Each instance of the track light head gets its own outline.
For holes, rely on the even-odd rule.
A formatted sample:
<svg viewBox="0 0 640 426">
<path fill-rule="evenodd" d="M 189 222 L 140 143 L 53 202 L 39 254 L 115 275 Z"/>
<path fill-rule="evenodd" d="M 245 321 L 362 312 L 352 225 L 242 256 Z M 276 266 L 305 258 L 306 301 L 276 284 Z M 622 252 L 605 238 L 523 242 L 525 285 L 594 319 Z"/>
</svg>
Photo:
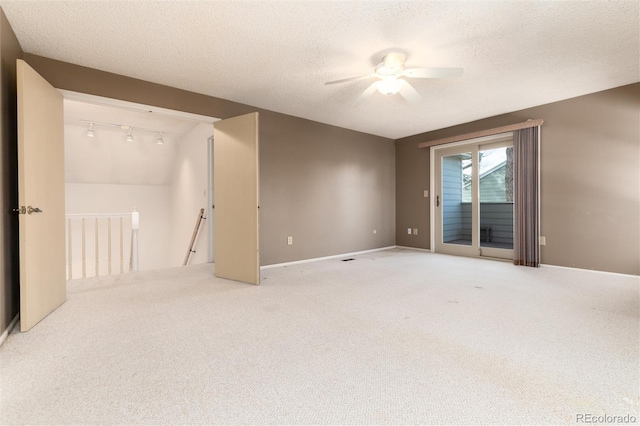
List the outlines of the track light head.
<svg viewBox="0 0 640 426">
<path fill-rule="evenodd" d="M 126 141 L 129 142 L 133 142 L 134 140 L 134 138 L 131 130 L 130 128 L 126 136 Z"/>
<path fill-rule="evenodd" d="M 161 132 L 160 131 L 158 138 L 156 139 L 156 143 L 159 145 L 163 145 L 164 143 L 163 137 L 163 133 Z"/>
</svg>

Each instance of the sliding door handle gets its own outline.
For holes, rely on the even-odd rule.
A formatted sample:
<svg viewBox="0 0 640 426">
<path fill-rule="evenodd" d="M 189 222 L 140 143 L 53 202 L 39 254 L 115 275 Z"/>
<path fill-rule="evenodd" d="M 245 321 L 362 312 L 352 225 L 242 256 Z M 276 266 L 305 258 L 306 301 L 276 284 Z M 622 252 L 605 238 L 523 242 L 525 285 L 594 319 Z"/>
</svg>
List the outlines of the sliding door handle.
<svg viewBox="0 0 640 426">
<path fill-rule="evenodd" d="M 439 195 L 437 195 L 436 198 L 436 207 L 439 207 L 440 203 Z"/>
</svg>

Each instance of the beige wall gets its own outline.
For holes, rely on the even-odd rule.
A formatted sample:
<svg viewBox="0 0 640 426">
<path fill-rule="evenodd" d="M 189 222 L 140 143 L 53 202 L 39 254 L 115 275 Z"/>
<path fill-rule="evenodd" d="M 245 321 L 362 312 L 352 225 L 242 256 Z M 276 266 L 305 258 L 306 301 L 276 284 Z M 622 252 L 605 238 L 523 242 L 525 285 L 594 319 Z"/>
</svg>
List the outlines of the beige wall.
<svg viewBox="0 0 640 426">
<path fill-rule="evenodd" d="M 19 308 L 18 232 L 18 217 L 10 211 L 18 205 L 17 168 L 17 116 L 16 93 L 16 59 L 21 58 L 23 53 L 3 11 L 0 8 L 0 94 L 1 104 L 0 127 L 0 187 L 2 192 L 0 213 L 2 224 L 0 228 L 0 333 L 5 331 L 12 319 L 18 314 Z"/>
<path fill-rule="evenodd" d="M 413 225 L 426 226 L 429 222 L 428 206 L 422 198 L 422 190 L 429 187 L 429 149 L 418 150 L 417 145 L 422 142 L 523 121 L 529 118 L 543 118 L 545 122 L 541 131 L 541 234 L 547 238 L 547 245 L 541 248 L 541 263 L 548 264 L 640 275 L 640 84 L 634 84 L 584 96 L 485 119 L 445 129 L 413 136 L 396 141 L 397 193 L 397 244 L 425 248 L 429 247 L 429 234 L 425 231 L 414 237 L 406 235 L 406 228 Z"/>
<path fill-rule="evenodd" d="M 361 133 L 198 94 L 27 54 L 24 59 L 54 86 L 58 88 L 221 118 L 226 118 L 256 111 L 260 113 L 260 232 L 261 264 L 266 265 L 390 246 L 395 245 L 395 149 L 393 140 Z M 294 246 L 287 246 L 287 236 L 293 236 Z"/>
</svg>

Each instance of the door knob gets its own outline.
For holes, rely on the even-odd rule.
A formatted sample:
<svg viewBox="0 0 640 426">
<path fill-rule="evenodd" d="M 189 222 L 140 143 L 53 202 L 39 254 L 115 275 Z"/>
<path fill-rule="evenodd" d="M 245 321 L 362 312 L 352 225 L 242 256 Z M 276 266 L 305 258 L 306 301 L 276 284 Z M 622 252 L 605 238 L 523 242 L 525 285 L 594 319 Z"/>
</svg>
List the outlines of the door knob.
<svg viewBox="0 0 640 426">
<path fill-rule="evenodd" d="M 43 211 L 40 209 L 41 208 L 29 206 L 27 208 L 27 213 L 30 214 L 35 213 L 39 213 Z"/>
</svg>

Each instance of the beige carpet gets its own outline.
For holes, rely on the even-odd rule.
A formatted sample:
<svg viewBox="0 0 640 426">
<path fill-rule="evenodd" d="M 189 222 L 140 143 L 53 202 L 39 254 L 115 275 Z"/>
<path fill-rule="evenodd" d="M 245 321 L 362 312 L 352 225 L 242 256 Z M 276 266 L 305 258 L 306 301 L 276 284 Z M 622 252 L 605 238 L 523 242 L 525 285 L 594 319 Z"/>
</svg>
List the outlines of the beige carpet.
<svg viewBox="0 0 640 426">
<path fill-rule="evenodd" d="M 640 385 L 639 281 L 637 277 L 546 267 L 537 269 L 512 266 L 507 263 L 397 249 L 360 256 L 349 262 L 333 260 L 263 270 L 261 287 L 213 278 L 212 264 L 69 282 L 67 302 L 28 333 L 12 332 L 0 349 L 0 423 L 8 424 L 576 424 L 578 414 L 638 417 Z"/>
</svg>

